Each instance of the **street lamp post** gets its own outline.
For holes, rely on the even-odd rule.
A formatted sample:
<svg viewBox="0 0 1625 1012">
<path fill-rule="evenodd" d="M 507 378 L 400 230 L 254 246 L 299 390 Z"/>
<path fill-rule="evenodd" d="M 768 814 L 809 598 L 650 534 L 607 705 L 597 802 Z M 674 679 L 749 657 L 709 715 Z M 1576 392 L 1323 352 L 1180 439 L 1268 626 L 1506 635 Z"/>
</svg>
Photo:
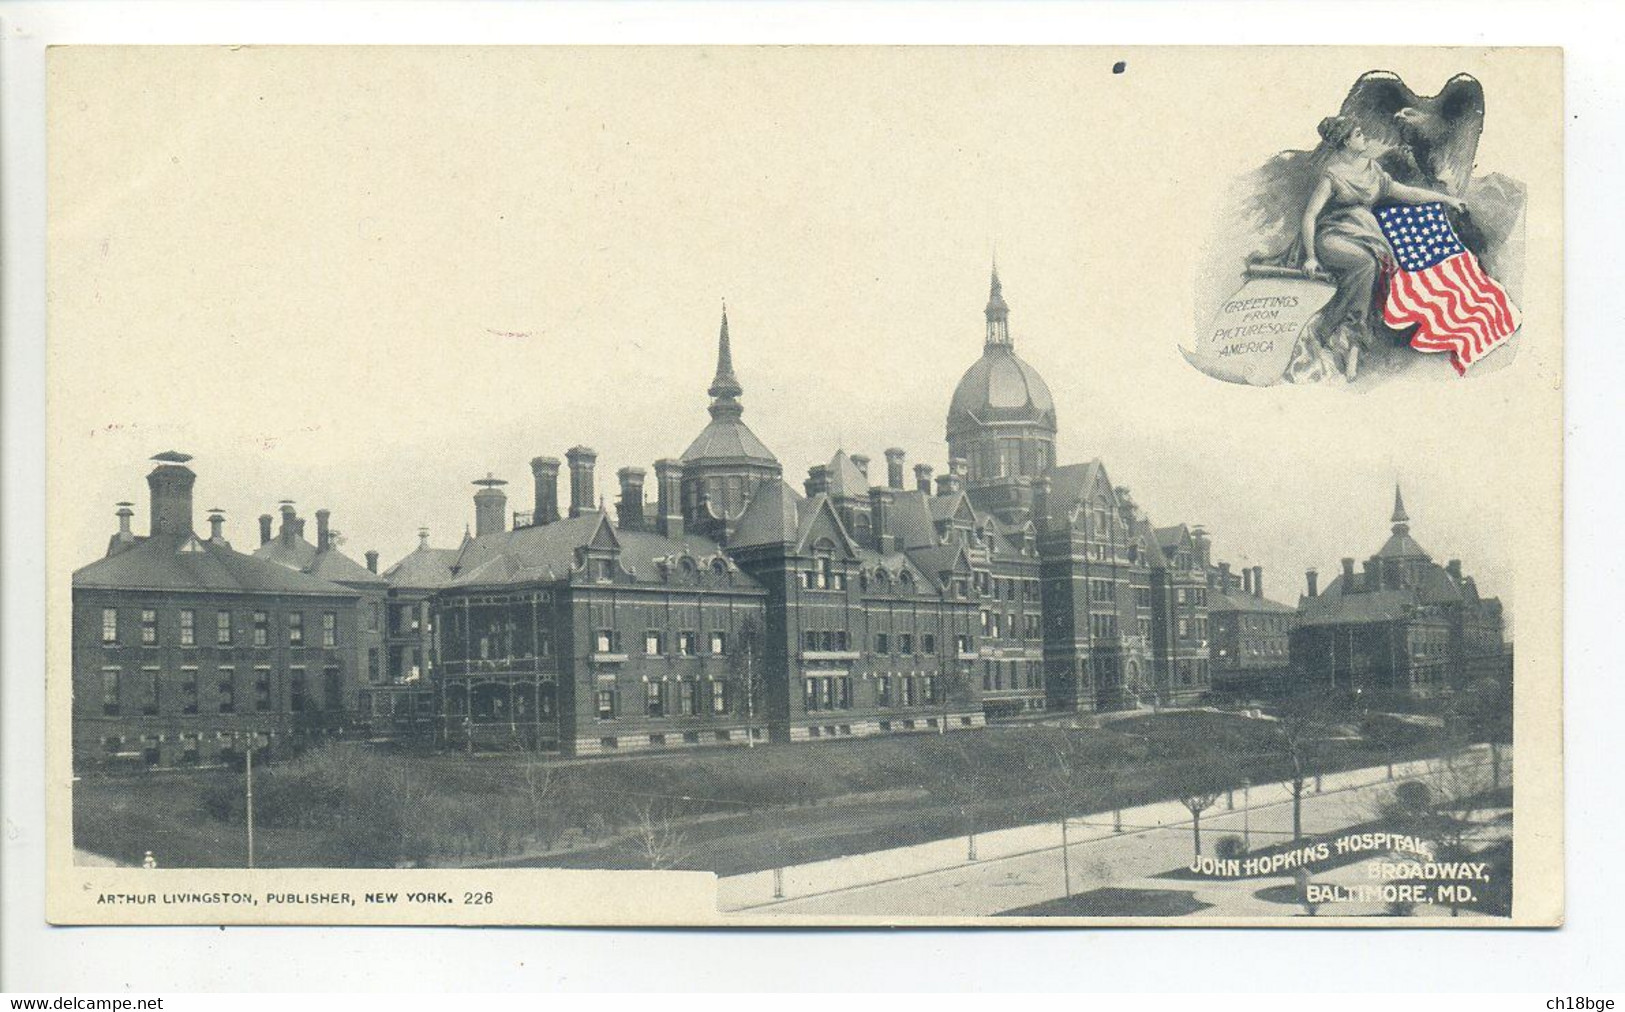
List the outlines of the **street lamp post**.
<svg viewBox="0 0 1625 1012">
<path fill-rule="evenodd" d="M 1243 784 L 1244 798 L 1243 802 L 1244 824 L 1244 851 L 1250 852 L 1250 779 L 1244 779 Z"/>
<path fill-rule="evenodd" d="M 248 739 L 248 745 L 245 755 L 245 813 L 247 844 L 247 867 L 252 870 L 255 866 L 253 772 L 252 758 L 257 736 L 251 733 Z"/>
</svg>

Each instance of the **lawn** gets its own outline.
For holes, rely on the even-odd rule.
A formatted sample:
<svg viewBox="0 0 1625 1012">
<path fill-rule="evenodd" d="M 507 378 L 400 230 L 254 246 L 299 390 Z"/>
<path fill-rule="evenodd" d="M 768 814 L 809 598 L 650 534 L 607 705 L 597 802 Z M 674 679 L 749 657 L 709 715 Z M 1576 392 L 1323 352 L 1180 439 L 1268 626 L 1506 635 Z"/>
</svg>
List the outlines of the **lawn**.
<svg viewBox="0 0 1625 1012">
<path fill-rule="evenodd" d="M 732 874 L 1046 820 L 1063 809 L 1078 814 L 1174 797 L 1194 782 L 1265 782 L 1284 772 L 1272 723 L 1210 711 L 1118 718 L 1098 728 L 999 724 L 984 730 L 710 750 L 586 761 L 558 761 L 526 756 L 394 755 L 348 745 L 256 771 L 256 863 L 262 866 L 506 865 L 611 868 L 684 867 Z M 232 867 L 245 863 L 241 773 L 199 772 L 85 778 L 75 787 L 75 846 L 133 863 L 150 849 L 163 866 Z M 1438 750 L 1439 742 L 1425 737 L 1397 750 L 1358 739 L 1326 742 L 1315 758 L 1324 773 Z"/>
</svg>

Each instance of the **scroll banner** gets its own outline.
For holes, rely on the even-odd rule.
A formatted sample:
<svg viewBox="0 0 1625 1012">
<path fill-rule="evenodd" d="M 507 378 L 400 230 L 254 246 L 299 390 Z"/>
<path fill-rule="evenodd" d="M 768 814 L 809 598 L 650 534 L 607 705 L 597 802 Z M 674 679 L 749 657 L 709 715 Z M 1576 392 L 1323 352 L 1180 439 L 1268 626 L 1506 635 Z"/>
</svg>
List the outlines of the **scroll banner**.
<svg viewBox="0 0 1625 1012">
<path fill-rule="evenodd" d="M 1181 346 L 1181 352 L 1193 366 L 1213 377 L 1233 383 L 1266 386 L 1280 382 L 1302 330 L 1335 294 L 1335 286 L 1326 275 L 1310 275 L 1300 271 L 1253 265 L 1247 269 L 1248 282 L 1221 305 L 1209 329 L 1197 335 L 1192 347 Z"/>
</svg>

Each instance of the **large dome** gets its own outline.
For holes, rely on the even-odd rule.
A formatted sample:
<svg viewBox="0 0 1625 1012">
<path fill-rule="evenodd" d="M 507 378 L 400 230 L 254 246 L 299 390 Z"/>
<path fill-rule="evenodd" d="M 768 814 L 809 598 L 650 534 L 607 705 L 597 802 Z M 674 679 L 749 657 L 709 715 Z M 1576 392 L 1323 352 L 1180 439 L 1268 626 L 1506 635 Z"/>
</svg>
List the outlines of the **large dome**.
<svg viewBox="0 0 1625 1012">
<path fill-rule="evenodd" d="M 981 358 L 968 369 L 955 389 L 948 416 L 949 434 L 964 427 L 993 422 L 1027 422 L 1036 423 L 1053 433 L 1056 429 L 1055 405 L 1048 386 L 1035 369 L 1022 360 L 1008 344 L 987 344 Z"/>
</svg>

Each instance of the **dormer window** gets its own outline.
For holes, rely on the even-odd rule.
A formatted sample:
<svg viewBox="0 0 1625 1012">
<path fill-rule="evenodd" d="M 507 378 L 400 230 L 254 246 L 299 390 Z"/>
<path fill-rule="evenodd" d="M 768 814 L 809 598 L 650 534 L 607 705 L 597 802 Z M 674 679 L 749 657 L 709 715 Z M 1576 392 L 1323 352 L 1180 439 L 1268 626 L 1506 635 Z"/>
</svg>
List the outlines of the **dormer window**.
<svg viewBox="0 0 1625 1012">
<path fill-rule="evenodd" d="M 594 559 L 591 564 L 593 576 L 596 582 L 605 583 L 611 582 L 613 575 L 613 561 L 608 559 Z"/>
</svg>

